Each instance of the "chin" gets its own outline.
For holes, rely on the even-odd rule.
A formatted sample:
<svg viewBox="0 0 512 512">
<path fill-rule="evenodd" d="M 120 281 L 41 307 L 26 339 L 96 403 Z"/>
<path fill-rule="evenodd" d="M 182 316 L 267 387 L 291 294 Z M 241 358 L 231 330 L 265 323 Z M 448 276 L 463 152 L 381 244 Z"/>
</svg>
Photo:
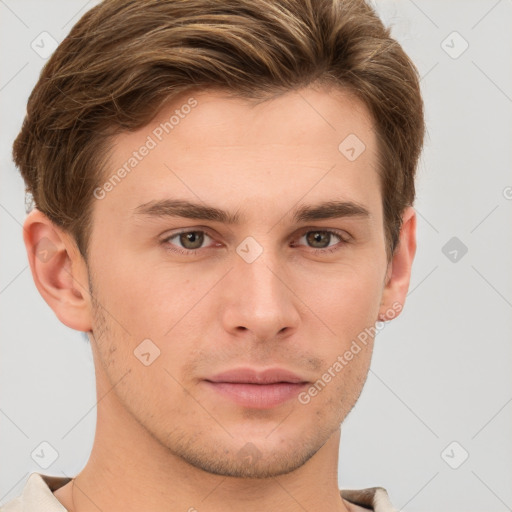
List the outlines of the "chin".
<svg viewBox="0 0 512 512">
<path fill-rule="evenodd" d="M 193 466 L 206 472 L 220 476 L 249 479 L 262 479 L 274 477 L 292 472 L 302 466 L 315 454 L 317 450 L 306 451 L 304 447 L 299 452 L 295 449 L 277 451 L 273 449 L 270 451 L 258 449 L 255 444 L 248 442 L 237 452 L 229 452 L 225 454 L 204 451 L 200 453 L 189 452 L 181 455 L 183 460 Z"/>
<path fill-rule="evenodd" d="M 172 451 L 185 462 L 208 473 L 224 476 L 239 478 L 251 478 L 258 479 L 269 478 L 289 473 L 299 468 L 315 455 L 330 437 L 335 429 L 331 431 L 315 428 L 309 434 L 298 432 L 290 433 L 282 423 L 281 428 L 277 427 L 274 431 L 268 430 L 251 435 L 250 429 L 244 430 L 243 436 L 237 437 L 234 432 L 226 433 L 220 438 L 213 439 L 209 433 L 202 432 L 195 435 L 186 442 L 182 436 L 179 445 L 169 446 Z"/>
</svg>

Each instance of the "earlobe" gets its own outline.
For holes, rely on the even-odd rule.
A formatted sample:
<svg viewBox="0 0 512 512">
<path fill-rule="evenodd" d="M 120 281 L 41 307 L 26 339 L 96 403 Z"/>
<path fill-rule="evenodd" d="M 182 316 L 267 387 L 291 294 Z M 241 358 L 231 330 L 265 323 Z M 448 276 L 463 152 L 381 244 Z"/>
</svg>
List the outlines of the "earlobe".
<svg viewBox="0 0 512 512">
<path fill-rule="evenodd" d="M 404 306 L 410 282 L 412 266 L 416 250 L 416 214 L 413 207 L 407 207 L 402 214 L 402 225 L 400 233 L 400 237 L 398 245 L 388 266 L 381 304 L 379 311 L 378 320 L 383 321 L 390 320 L 399 315 Z"/>
<path fill-rule="evenodd" d="M 23 236 L 33 279 L 38 291 L 57 316 L 61 322 L 73 329 L 86 332 L 91 331 L 87 268 L 71 236 L 51 222 L 41 211 L 35 209 L 30 212 L 25 221 Z"/>
</svg>

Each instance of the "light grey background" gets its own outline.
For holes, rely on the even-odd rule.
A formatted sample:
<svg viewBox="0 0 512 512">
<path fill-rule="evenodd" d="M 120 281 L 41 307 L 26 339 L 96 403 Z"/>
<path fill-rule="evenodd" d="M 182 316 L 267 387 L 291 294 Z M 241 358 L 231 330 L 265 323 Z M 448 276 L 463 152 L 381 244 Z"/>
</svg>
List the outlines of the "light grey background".
<svg viewBox="0 0 512 512">
<path fill-rule="evenodd" d="M 343 426 L 340 456 L 340 487 L 386 486 L 396 508 L 411 512 L 512 511 L 512 228 L 512 58 L 512 1 L 378 0 L 379 13 L 420 69 L 428 132 L 417 184 L 418 246 L 409 295 L 403 314 L 378 334 L 371 372 L 361 398 Z M 45 31 L 60 42 L 81 14 L 97 3 L 80 0 L 52 1 L 0 0 L 0 110 L 1 114 L 0 265 L 0 504 L 19 494 L 30 472 L 74 476 L 85 466 L 93 441 L 96 417 L 94 371 L 90 349 L 78 333 L 62 325 L 37 292 L 28 267 L 21 229 L 24 218 L 24 185 L 11 160 L 11 145 L 21 125 L 27 99 L 45 60 L 31 48 L 31 42 Z M 30 456 L 45 440 L 58 451 L 58 459 L 45 470 Z M 456 245 L 442 249 L 453 236 Z M 461 244 L 468 248 L 462 257 Z"/>
</svg>

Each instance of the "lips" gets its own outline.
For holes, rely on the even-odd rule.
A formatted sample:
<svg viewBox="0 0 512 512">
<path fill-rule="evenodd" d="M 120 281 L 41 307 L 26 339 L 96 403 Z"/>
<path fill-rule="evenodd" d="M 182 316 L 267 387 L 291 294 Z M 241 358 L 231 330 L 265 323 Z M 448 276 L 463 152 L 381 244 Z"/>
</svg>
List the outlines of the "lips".
<svg viewBox="0 0 512 512">
<path fill-rule="evenodd" d="M 295 397 L 308 383 L 305 379 L 287 370 L 278 368 L 262 370 L 257 370 L 249 368 L 239 368 L 217 374 L 204 380 L 205 384 L 215 392 L 241 406 L 258 409 L 264 409 L 277 406 Z"/>
<path fill-rule="evenodd" d="M 296 383 L 307 382 L 297 375 L 287 370 L 276 368 L 259 371 L 249 368 L 240 368 L 227 371 L 216 375 L 205 380 L 213 382 L 243 383 L 250 384 L 260 384 L 289 383 Z"/>
</svg>

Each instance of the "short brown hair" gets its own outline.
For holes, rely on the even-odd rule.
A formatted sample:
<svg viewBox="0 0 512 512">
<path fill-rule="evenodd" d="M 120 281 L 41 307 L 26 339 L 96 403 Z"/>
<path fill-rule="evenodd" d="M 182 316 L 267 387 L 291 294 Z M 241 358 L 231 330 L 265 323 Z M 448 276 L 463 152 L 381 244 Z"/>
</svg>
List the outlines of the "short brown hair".
<svg viewBox="0 0 512 512">
<path fill-rule="evenodd" d="M 112 135 L 141 128 L 152 120 L 164 103 L 185 90 L 213 87 L 226 89 L 241 97 L 266 99 L 280 93 L 317 83 L 336 85 L 355 94 L 367 106 L 375 121 L 379 146 L 379 167 L 388 260 L 398 244 L 403 209 L 414 202 L 415 192 L 414 177 L 424 135 L 423 105 L 416 68 L 371 7 L 362 0 L 106 0 L 90 10 L 80 19 L 47 62 L 29 99 L 22 128 L 13 145 L 13 156 L 37 208 L 58 226 L 72 234 L 82 255 L 86 260 L 94 199 L 93 191 L 101 181 Z"/>
</svg>

